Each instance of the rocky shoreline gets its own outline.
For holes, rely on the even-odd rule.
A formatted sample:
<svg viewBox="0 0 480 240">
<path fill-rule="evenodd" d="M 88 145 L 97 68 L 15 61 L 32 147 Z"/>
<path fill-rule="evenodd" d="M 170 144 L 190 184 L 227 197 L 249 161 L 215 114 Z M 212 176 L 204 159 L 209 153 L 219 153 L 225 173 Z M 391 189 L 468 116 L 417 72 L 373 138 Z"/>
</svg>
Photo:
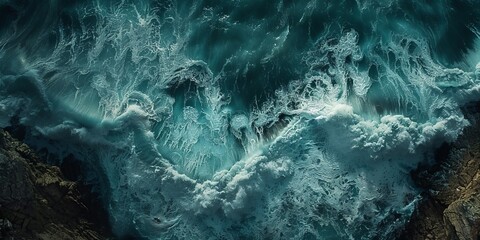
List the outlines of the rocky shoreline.
<svg viewBox="0 0 480 240">
<path fill-rule="evenodd" d="M 9 132 L 0 129 L 0 199 L 0 239 L 80 239 L 113 239 L 105 212 L 99 212 L 99 200 L 90 194 L 90 189 L 80 183 L 68 180 L 64 176 L 68 171 L 63 173 L 58 167 L 49 165 L 25 144 L 12 137 Z M 476 103 L 464 111 L 472 124 L 457 141 L 451 144 L 444 144 L 437 152 L 435 166 L 421 166 L 411 174 L 415 183 L 423 189 L 423 198 L 399 238 L 415 240 L 436 239 L 474 240 L 480 237 L 480 103 Z M 14 131 L 10 131 L 16 136 L 22 138 Z"/>
<path fill-rule="evenodd" d="M 99 217 L 98 210 L 91 206 L 91 197 L 81 184 L 66 180 L 59 168 L 49 165 L 25 144 L 15 139 L 7 132 L 0 129 L 0 183 L 0 230 L 0 239 L 43 239 L 47 240 L 64 239 L 89 239 L 106 239 L 111 238 L 110 228 L 105 220 Z"/>
<path fill-rule="evenodd" d="M 480 103 L 476 103 L 463 110 L 472 125 L 467 127 L 457 141 L 451 144 L 445 144 L 438 150 L 436 155 L 437 163 L 433 166 L 420 167 L 411 174 L 416 184 L 424 189 L 422 201 L 418 204 L 417 208 L 402 234 L 401 239 L 422 240 L 441 239 L 464 240 L 477 240 L 480 236 Z"/>
</svg>

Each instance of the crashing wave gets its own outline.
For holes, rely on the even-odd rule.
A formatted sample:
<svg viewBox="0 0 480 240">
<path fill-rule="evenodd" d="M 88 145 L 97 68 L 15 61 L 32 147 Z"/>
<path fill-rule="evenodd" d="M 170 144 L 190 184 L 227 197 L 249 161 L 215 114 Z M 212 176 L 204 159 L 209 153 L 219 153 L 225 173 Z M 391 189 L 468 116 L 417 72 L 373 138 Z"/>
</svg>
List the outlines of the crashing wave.
<svg viewBox="0 0 480 240">
<path fill-rule="evenodd" d="M 134 234 L 150 239 L 242 239 L 352 239 L 391 238 L 408 218 L 419 196 L 408 175 L 421 162 L 428 162 L 435 147 L 445 141 L 454 141 L 468 123 L 460 111 L 461 104 L 478 99 L 480 82 L 478 20 L 458 17 L 456 11 L 465 10 L 478 15 L 480 10 L 473 1 L 417 3 L 412 7 L 402 1 L 312 1 L 303 3 L 248 1 L 213 3 L 206 1 L 179 2 L 131 1 L 61 2 L 52 0 L 47 3 L 0 1 L 0 18 L 9 24 L 0 23 L 0 127 L 8 126 L 14 118 L 28 129 L 27 141 L 39 148 L 46 148 L 60 157 L 73 153 L 89 170 L 84 180 L 96 183 L 108 207 L 115 233 L 119 236 Z M 450 50 L 441 50 L 456 31 L 469 33 L 463 43 L 452 41 Z M 442 20 L 432 25 L 423 16 Z"/>
</svg>

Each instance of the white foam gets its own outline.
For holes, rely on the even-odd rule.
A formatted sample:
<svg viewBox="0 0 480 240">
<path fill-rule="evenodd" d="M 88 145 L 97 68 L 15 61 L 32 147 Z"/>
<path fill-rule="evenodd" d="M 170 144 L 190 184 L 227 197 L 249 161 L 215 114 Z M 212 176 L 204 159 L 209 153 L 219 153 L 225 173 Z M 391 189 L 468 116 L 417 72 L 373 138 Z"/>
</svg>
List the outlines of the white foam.
<svg viewBox="0 0 480 240">
<path fill-rule="evenodd" d="M 432 59 L 428 39 L 421 38 L 417 32 L 402 32 L 365 40 L 365 34 L 352 29 L 337 33 L 333 25 L 318 36 L 300 56 L 298 79 L 289 79 L 263 100 L 244 107 L 238 88 L 244 75 L 259 61 L 265 72 L 280 58 L 298 29 L 288 21 L 274 34 L 266 33 L 263 39 L 250 39 L 238 55 L 228 58 L 221 69 L 214 73 L 205 60 L 192 60 L 197 53 L 189 43 L 192 39 L 193 16 L 214 10 L 193 5 L 182 18 L 182 9 L 151 9 L 124 3 L 106 8 L 91 6 L 85 9 L 87 15 L 96 19 L 93 26 L 86 19 L 79 19 L 82 31 L 71 36 L 60 30 L 58 44 L 49 56 L 37 56 L 27 60 L 19 53 L 20 67 L 35 70 L 0 77 L 0 126 L 5 127 L 15 115 L 20 116 L 21 123 L 29 128 L 30 139 L 62 156 L 72 153 L 94 169 L 108 205 L 114 230 L 120 236 L 133 228 L 146 238 L 216 238 L 235 239 L 245 235 L 249 238 L 300 239 L 305 237 L 347 239 L 386 237 L 405 221 L 413 210 L 418 192 L 409 180 L 409 171 L 432 154 L 432 149 L 444 141 L 454 141 L 468 123 L 459 110 L 461 104 L 478 99 L 480 64 L 470 71 L 445 67 Z M 224 23 L 230 27 L 251 30 L 250 24 Z M 210 15 L 195 24 L 214 23 Z M 373 30 L 381 32 L 383 25 L 375 21 Z M 363 12 L 368 12 L 367 4 L 358 3 Z M 233 89 L 227 89 L 229 81 L 235 82 Z M 29 92 L 22 91 L 22 84 L 28 85 Z M 230 70 L 238 59 L 240 67 Z M 402 215 L 399 219 L 391 220 L 395 213 Z M 254 28 L 262 30 L 266 23 L 262 23 Z M 399 27 L 406 22 L 391 21 Z M 0 50 L 1 63 L 6 61 Z"/>
</svg>

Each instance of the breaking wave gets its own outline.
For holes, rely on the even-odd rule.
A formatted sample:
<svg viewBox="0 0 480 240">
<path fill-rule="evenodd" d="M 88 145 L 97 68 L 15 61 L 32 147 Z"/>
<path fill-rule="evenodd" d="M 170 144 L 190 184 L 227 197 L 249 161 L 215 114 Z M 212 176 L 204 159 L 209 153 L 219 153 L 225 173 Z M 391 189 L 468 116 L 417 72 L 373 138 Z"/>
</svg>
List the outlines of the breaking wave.
<svg viewBox="0 0 480 240">
<path fill-rule="evenodd" d="M 86 171 L 84 181 L 95 184 L 103 195 L 116 236 L 132 235 L 153 239 L 391 239 L 410 216 L 419 195 L 408 174 L 420 163 L 428 163 L 432 158 L 433 150 L 443 142 L 454 141 L 468 124 L 460 110 L 461 105 L 480 97 L 480 7 L 474 0 L 450 1 L 357 0 L 327 1 L 264 1 L 250 0 L 228 1 L 56 1 L 4 1 L 0 2 L 0 127 L 19 124 L 27 128 L 26 141 L 39 149 L 45 148 L 60 159 L 70 154 L 81 160 Z"/>
</svg>

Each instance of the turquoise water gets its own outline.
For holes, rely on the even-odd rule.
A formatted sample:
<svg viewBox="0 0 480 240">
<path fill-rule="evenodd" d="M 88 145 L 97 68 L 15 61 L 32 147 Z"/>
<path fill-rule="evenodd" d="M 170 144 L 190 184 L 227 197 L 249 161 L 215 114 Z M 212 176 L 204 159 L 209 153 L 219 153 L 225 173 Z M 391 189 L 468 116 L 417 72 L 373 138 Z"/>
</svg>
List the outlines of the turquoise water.
<svg viewBox="0 0 480 240">
<path fill-rule="evenodd" d="M 83 180 L 94 185 L 102 195 L 116 236 L 154 239 L 393 239 L 409 217 L 420 197 L 408 174 L 417 164 L 431 162 L 434 149 L 444 142 L 454 141 L 468 124 L 460 110 L 462 104 L 480 99 L 480 4 L 474 0 L 406 1 L 347 0 L 335 1 L 264 1 L 242 0 L 220 1 L 57 1 L 4 1 L 0 2 L 0 127 L 6 127 L 16 121 L 27 129 L 26 141 L 61 158 L 70 154 L 81 160 L 86 172 Z"/>
</svg>

